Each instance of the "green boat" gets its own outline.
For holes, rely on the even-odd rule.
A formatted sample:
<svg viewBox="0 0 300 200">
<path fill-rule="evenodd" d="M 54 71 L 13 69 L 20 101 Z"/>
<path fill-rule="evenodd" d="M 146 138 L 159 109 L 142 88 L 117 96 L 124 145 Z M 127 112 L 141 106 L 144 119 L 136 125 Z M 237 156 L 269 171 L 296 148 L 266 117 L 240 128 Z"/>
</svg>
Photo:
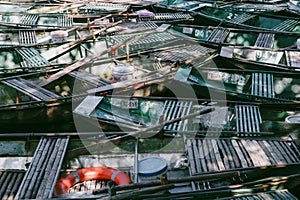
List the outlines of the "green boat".
<svg viewBox="0 0 300 200">
<path fill-rule="evenodd" d="M 239 28 L 251 30 L 258 30 L 280 32 L 300 32 L 300 21 L 298 17 L 293 17 L 280 15 L 276 15 L 275 13 L 270 14 L 264 13 L 256 13 L 240 11 L 222 8 L 217 8 L 205 6 L 192 11 L 194 14 L 195 19 L 194 23 L 200 25 L 220 26 L 221 25 L 227 27 Z"/>
<path fill-rule="evenodd" d="M 219 98 L 233 100 L 240 100 L 258 102 L 276 102 L 280 104 L 282 102 L 292 102 L 294 101 L 299 102 L 299 90 L 296 89 L 299 82 L 300 74 L 296 72 L 285 72 L 271 71 L 255 70 L 231 69 L 227 66 L 220 65 L 216 66 L 216 63 L 207 63 L 197 68 L 181 67 L 177 72 L 174 78 L 176 80 L 180 83 L 183 83 L 183 87 L 192 87 L 197 95 L 207 98 Z"/>
<path fill-rule="evenodd" d="M 194 99 L 196 100 L 167 97 L 163 99 L 159 97 L 99 96 L 87 96 L 73 111 L 75 120 L 83 132 L 97 131 L 103 131 L 106 135 L 124 134 L 129 131 L 143 131 L 145 136 L 158 136 L 163 133 L 166 136 L 174 136 L 177 134 L 196 134 L 200 136 L 204 136 L 208 135 L 215 136 L 260 136 L 285 137 L 292 133 L 295 133 L 294 137 L 299 139 L 299 134 L 296 133 L 299 127 L 300 106 L 296 103 L 283 103 L 279 105 L 274 103 L 267 103 L 259 104 L 251 102 L 227 101 L 212 102 L 207 99 Z"/>
<path fill-rule="evenodd" d="M 300 33 L 291 33 L 271 31 L 272 30 L 266 31 L 252 29 L 230 28 L 209 26 L 205 26 L 189 25 L 180 24 L 178 25 L 173 25 L 170 31 L 174 31 L 187 36 L 197 39 L 198 42 L 204 45 L 212 46 L 217 47 L 222 45 L 245 46 L 257 47 L 274 48 L 293 48 L 296 44 L 297 40 L 300 36 Z"/>
</svg>

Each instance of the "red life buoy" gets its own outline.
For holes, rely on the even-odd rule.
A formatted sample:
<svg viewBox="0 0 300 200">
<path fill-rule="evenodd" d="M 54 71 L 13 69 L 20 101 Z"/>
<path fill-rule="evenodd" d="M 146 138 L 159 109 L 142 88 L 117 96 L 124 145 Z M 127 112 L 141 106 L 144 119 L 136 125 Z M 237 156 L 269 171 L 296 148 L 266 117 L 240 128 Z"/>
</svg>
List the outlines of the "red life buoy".
<svg viewBox="0 0 300 200">
<path fill-rule="evenodd" d="M 114 181 L 117 185 L 122 185 L 129 184 L 132 182 L 129 176 L 125 173 L 113 168 L 105 167 L 89 167 L 91 168 L 86 168 L 80 169 L 74 172 L 72 172 L 63 177 L 57 182 L 55 187 L 54 194 L 55 196 L 60 195 L 67 194 L 70 187 L 71 187 L 77 183 L 85 181 L 94 180 L 110 180 Z"/>
</svg>

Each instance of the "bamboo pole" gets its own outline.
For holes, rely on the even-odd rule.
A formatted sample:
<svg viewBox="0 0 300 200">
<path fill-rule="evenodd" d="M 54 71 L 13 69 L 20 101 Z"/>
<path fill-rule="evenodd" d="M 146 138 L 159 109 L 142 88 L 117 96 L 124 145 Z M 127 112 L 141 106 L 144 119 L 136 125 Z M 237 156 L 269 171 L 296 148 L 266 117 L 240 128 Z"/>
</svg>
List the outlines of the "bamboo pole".
<svg viewBox="0 0 300 200">
<path fill-rule="evenodd" d="M 222 173 L 206 174 L 194 176 L 178 178 L 179 179 L 169 179 L 168 178 L 167 183 L 171 183 L 173 184 L 178 183 L 182 183 L 194 181 L 201 181 L 211 179 L 217 179 L 230 178 L 237 177 L 241 174 L 240 173 L 236 171 L 237 172 L 226 172 Z M 147 182 L 135 183 L 127 185 L 117 186 L 114 189 L 117 191 L 119 191 L 130 190 L 145 187 L 150 187 L 155 186 L 162 185 L 162 182 L 160 181 L 153 181 L 151 182 Z M 107 187 L 102 189 L 97 189 L 93 190 L 93 194 L 100 194 L 107 193 L 108 191 Z"/>
<path fill-rule="evenodd" d="M 51 181 L 51 177 L 49 176 L 51 171 L 55 166 L 53 164 L 57 158 L 58 160 L 59 158 L 58 149 L 60 148 L 61 142 L 61 138 L 57 138 L 55 142 L 55 144 L 50 156 L 47 163 L 44 175 L 40 185 L 39 186 L 36 196 L 36 198 L 41 199 L 42 199 L 43 194 L 45 191 L 46 186 L 49 181 Z M 52 149 L 48 150 L 51 151 Z"/>
<path fill-rule="evenodd" d="M 44 149 L 42 149 L 43 152 L 41 157 L 38 161 L 38 163 L 36 167 L 32 172 L 33 174 L 31 178 L 30 183 L 25 194 L 25 197 L 26 199 L 35 198 L 37 191 L 38 193 L 39 186 L 43 178 L 45 169 L 45 165 L 46 167 L 48 163 L 48 155 L 50 154 L 53 147 L 54 143 L 52 139 L 46 139 L 46 144 Z"/>
<path fill-rule="evenodd" d="M 135 191 L 127 192 L 129 193 L 118 194 L 114 196 L 101 198 L 100 200 L 125 200 L 145 194 L 149 194 L 157 192 L 167 190 L 172 189 L 176 186 L 173 184 L 166 184 L 168 185 L 157 186 L 146 189 L 139 190 Z"/>
<path fill-rule="evenodd" d="M 52 176 L 52 182 L 48 182 L 47 186 L 46 187 L 48 194 L 48 196 L 47 197 L 44 193 L 43 199 L 50 198 L 52 198 L 52 195 L 54 191 L 55 185 L 59 175 L 59 172 L 61 168 L 63 161 L 63 159 L 65 155 L 69 141 L 70 137 L 69 136 L 64 139 L 64 145 L 59 149 L 61 156 L 62 154 L 62 159 L 56 160 L 55 166 L 57 166 L 57 167 L 56 171 L 52 170 L 50 176 L 51 178 Z"/>
<path fill-rule="evenodd" d="M 24 194 L 26 191 L 31 180 L 31 176 L 30 178 L 32 171 L 36 170 L 35 169 L 35 165 L 37 165 L 39 159 L 40 159 L 42 152 L 42 150 L 46 144 L 46 139 L 44 138 L 42 138 L 39 143 L 37 147 L 36 151 L 33 157 L 28 169 L 25 174 L 25 176 L 24 176 L 21 184 L 19 188 L 15 198 L 17 199 L 21 199 L 24 198 Z"/>
</svg>

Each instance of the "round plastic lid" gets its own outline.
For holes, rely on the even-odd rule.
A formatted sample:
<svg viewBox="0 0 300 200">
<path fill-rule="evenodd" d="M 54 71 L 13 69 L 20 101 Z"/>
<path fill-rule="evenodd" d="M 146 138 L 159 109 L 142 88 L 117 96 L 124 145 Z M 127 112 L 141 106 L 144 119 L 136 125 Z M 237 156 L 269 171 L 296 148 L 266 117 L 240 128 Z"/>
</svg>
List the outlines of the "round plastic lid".
<svg viewBox="0 0 300 200">
<path fill-rule="evenodd" d="M 285 122 L 290 123 L 300 123 L 300 115 L 292 115 L 290 116 L 289 116 L 285 118 Z"/>
<path fill-rule="evenodd" d="M 167 170 L 167 164 L 166 160 L 162 158 L 157 156 L 152 156 L 154 157 L 147 157 L 140 160 L 138 164 L 138 172 L 140 176 L 148 177 L 155 176 L 162 174 Z"/>
</svg>

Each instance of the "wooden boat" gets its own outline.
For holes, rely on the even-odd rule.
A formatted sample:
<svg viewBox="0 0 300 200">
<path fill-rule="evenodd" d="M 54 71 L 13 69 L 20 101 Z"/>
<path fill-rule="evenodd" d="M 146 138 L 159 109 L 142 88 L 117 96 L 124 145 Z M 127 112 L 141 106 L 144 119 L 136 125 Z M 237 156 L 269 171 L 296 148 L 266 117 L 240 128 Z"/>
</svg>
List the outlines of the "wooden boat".
<svg viewBox="0 0 300 200">
<path fill-rule="evenodd" d="M 192 11 L 195 15 L 195 19 L 194 23 L 201 25 L 206 25 L 219 26 L 220 24 L 223 26 L 229 27 L 246 29 L 255 30 L 261 30 L 279 32 L 299 32 L 299 24 L 300 22 L 298 17 L 281 16 L 273 14 L 266 14 L 260 13 L 260 14 L 248 12 L 237 11 L 221 8 L 205 7 L 201 7 L 203 8 L 196 9 Z"/>
<path fill-rule="evenodd" d="M 102 154 L 106 144 L 114 140 L 96 142 L 89 139 L 89 144 L 98 145 L 98 149 L 91 150 L 89 153 L 78 147 L 70 134 L 51 136 L 44 135 L 35 146 L 35 151 L 31 153 L 32 159 L 27 170 L 4 170 L 1 180 L 2 188 L 9 188 L 9 179 L 16 180 L 14 190 L 9 194 L 17 198 L 70 198 L 75 197 L 79 199 L 93 198 L 102 199 L 113 198 L 126 199 L 139 198 L 148 199 L 159 198 L 168 199 L 197 198 L 205 196 L 206 199 L 225 198 L 232 197 L 232 194 L 249 194 L 256 196 L 288 197 L 295 199 L 293 195 L 286 190 L 295 191 L 299 185 L 298 179 L 299 175 L 297 170 L 299 166 L 299 151 L 294 141 L 257 139 L 232 139 L 210 138 L 181 138 L 176 150 L 166 148 L 154 153 L 145 153 L 140 149 L 144 147 L 151 151 L 152 146 L 147 148 L 145 143 L 159 141 L 149 138 L 145 138 L 132 143 L 122 141 L 118 147 L 114 146 L 114 153 Z M 68 194 L 61 196 L 54 196 L 55 185 L 63 185 L 59 180 L 66 180 L 66 187 L 71 187 Z M 126 178 L 126 184 L 130 178 L 133 184 L 115 185 L 121 177 L 110 174 L 117 169 L 116 174 Z M 109 172 L 101 179 L 87 181 L 73 185 L 78 179 L 87 180 L 105 172 Z M 141 146 L 133 152 L 122 152 L 122 146 L 133 147 L 137 144 Z M 18 135 L 21 140 L 33 144 L 34 141 L 25 135 Z M 110 176 L 114 176 L 111 183 L 104 181 Z M 145 164 L 151 163 L 151 168 L 145 169 Z M 13 173 L 18 174 L 19 179 L 15 179 Z M 89 176 L 83 176 L 85 172 L 90 172 Z M 94 172 L 96 168 L 104 170 Z M 80 149 L 80 154 L 75 155 Z M 12 134 L 9 138 L 15 138 Z M 63 161 L 68 165 L 62 165 Z M 32 180 L 36 184 L 30 184 Z M 7 189 L 3 193 L 8 194 Z M 90 162 L 81 162 L 85 160 Z"/>
<path fill-rule="evenodd" d="M 291 48 L 295 46 L 298 38 L 300 37 L 299 33 L 290 33 L 270 31 L 266 31 L 250 29 L 229 28 L 221 27 L 206 26 L 188 25 L 182 25 L 173 25 L 170 31 L 174 31 L 196 39 L 203 45 L 214 46 L 226 45 L 241 46 L 266 47 L 264 48 Z"/>
<path fill-rule="evenodd" d="M 152 79 L 159 80 L 163 75 L 165 71 L 169 72 L 172 63 L 161 63 L 154 73 L 154 69 L 153 63 L 155 62 L 155 58 L 148 57 L 148 55 L 136 55 L 130 54 L 130 60 L 127 60 L 127 55 L 116 57 L 107 57 L 108 50 L 104 50 L 86 57 L 82 60 L 75 62 L 60 70 L 56 69 L 51 71 L 41 72 L 45 77 L 40 77 L 34 82 L 23 79 L 31 74 L 2 78 L 2 83 L 6 85 L 3 89 L 5 96 L 11 95 L 8 106 L 5 98 L 0 110 L 3 117 L 1 121 L 1 126 L 6 127 L 3 131 L 10 132 L 16 132 L 17 130 L 28 131 L 35 130 L 40 131 L 43 127 L 33 125 L 38 122 L 32 120 L 33 116 L 37 119 L 43 119 L 43 123 L 48 124 L 49 131 L 59 127 L 51 125 L 57 120 L 63 124 L 65 119 L 71 127 L 70 129 L 74 131 L 74 122 L 72 116 L 72 103 L 74 107 L 84 96 L 90 90 L 97 87 L 113 87 L 111 83 L 118 84 L 125 86 L 125 82 L 131 81 Z M 51 114 L 50 110 L 56 111 L 55 107 L 63 108 L 61 112 L 57 110 L 56 114 Z M 99 58 L 92 63 L 88 63 L 93 57 Z M 19 126 L 15 126 L 14 120 L 18 120 Z M 117 47 L 122 44 L 117 44 L 112 47 Z M 106 56 L 102 59 L 99 59 L 102 55 Z M 19 91 L 15 93 L 14 89 Z M 60 120 L 63 116 L 64 120 Z"/>
<path fill-rule="evenodd" d="M 207 98 L 212 98 L 214 97 L 209 95 L 219 94 L 218 98 L 223 98 L 231 100 L 239 100 L 265 102 L 288 102 L 299 101 L 298 96 L 299 91 L 295 89 L 297 86 L 299 79 L 299 73 L 291 72 L 264 71 L 260 70 L 249 70 L 227 69 L 222 68 L 222 66 L 210 67 L 205 68 L 205 64 L 201 67 L 197 68 L 181 67 L 178 71 L 174 79 L 178 81 L 188 85 L 188 87 L 192 86 L 197 94 L 197 95 L 206 97 Z M 215 66 L 214 62 L 211 66 Z"/>
<path fill-rule="evenodd" d="M 221 47 L 220 57 L 216 57 L 214 61 L 217 65 L 228 66 L 246 69 L 262 70 L 293 71 L 299 71 L 299 50 L 294 49 L 288 50 L 275 50 L 267 48 L 257 48 L 239 47 L 229 46 L 227 47 Z"/>
<path fill-rule="evenodd" d="M 174 136 L 177 134 L 187 134 L 194 133 L 200 136 L 220 134 L 222 136 L 268 136 L 285 137 L 291 133 L 291 130 L 295 131 L 299 129 L 297 122 L 284 121 L 293 116 L 296 118 L 299 114 L 300 108 L 297 103 L 283 103 L 279 105 L 269 103 L 261 104 L 257 104 L 249 102 L 238 102 L 228 101 L 226 106 L 223 101 L 217 102 L 212 102 L 203 100 L 196 100 L 167 97 L 162 98 L 158 97 L 119 96 L 115 97 L 111 96 L 88 96 L 73 111 L 78 119 L 75 120 L 91 126 L 84 131 L 93 130 L 97 127 L 99 131 L 104 131 L 108 136 L 111 132 L 118 131 L 122 131 L 118 134 L 123 134 L 128 131 L 149 130 L 144 135 L 156 135 L 163 134 L 166 136 Z M 298 133 L 293 136 L 299 138 Z"/>
<path fill-rule="evenodd" d="M 132 34 L 136 32 L 148 31 L 154 31 L 158 26 L 154 23 L 142 22 L 132 25 L 131 23 L 118 25 L 120 23 L 114 23 L 112 25 L 99 29 L 94 29 L 94 31 L 81 30 L 77 30 L 77 28 L 73 28 L 65 30 L 45 31 L 42 29 L 31 30 L 23 29 L 17 31 L 13 30 L 10 32 L 8 31 L 4 34 L 9 35 L 10 39 L 0 42 L 0 46 L 1 56 L 3 60 L 3 64 L 0 70 L 1 77 L 16 74 L 40 71 L 42 70 L 67 66 L 79 60 L 98 52 L 102 48 L 107 46 L 106 42 L 102 40 L 99 36 L 120 34 L 124 35 L 130 33 Z M 19 39 L 13 39 L 15 35 Z"/>
<path fill-rule="evenodd" d="M 95 87 L 96 80 L 97 77 L 84 72 L 78 72 L 70 73 L 69 76 L 62 78 L 46 88 L 38 86 L 38 83 L 50 74 L 57 73 L 58 70 L 50 70 L 42 73 L 38 72 L 24 76 L 14 76 L 1 79 L 1 103 L 0 107 L 1 119 L 0 123 L 2 128 L 1 132 L 11 132 L 50 131 L 61 130 L 62 132 L 67 131 L 75 131 L 72 115 L 72 103 L 78 103 L 84 97 L 80 96 L 85 93 L 86 90 Z M 73 91 L 75 77 L 77 78 L 81 76 L 87 79 L 92 78 L 96 79 L 94 84 L 93 84 L 83 79 L 77 81 L 76 88 L 76 92 Z M 98 83 L 109 84 L 109 82 L 98 78 Z"/>
</svg>

